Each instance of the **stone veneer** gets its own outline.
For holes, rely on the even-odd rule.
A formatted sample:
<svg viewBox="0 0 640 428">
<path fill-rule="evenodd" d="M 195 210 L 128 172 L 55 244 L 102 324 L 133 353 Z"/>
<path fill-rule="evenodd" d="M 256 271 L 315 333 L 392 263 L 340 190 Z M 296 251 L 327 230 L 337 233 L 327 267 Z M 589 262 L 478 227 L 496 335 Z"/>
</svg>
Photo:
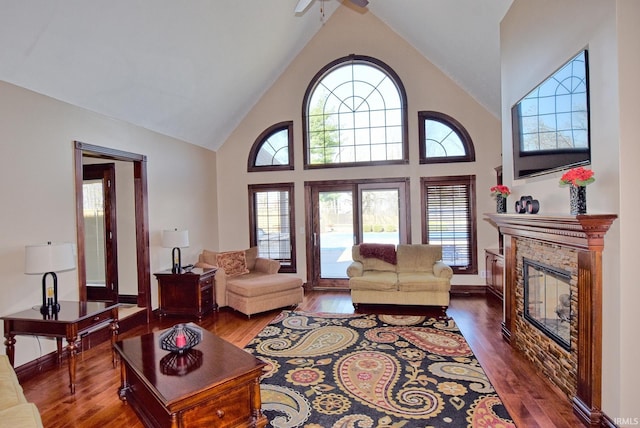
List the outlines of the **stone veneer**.
<svg viewBox="0 0 640 428">
<path fill-rule="evenodd" d="M 517 238 L 515 292 L 516 311 L 514 344 L 551 382 L 557 386 L 570 398 L 576 394 L 577 387 L 578 337 L 578 263 L 576 250 L 571 248 L 524 238 Z M 571 301 L 571 310 L 573 314 L 570 326 L 570 353 L 542 331 L 525 319 L 524 314 L 524 294 L 523 257 L 570 273 Z"/>
</svg>

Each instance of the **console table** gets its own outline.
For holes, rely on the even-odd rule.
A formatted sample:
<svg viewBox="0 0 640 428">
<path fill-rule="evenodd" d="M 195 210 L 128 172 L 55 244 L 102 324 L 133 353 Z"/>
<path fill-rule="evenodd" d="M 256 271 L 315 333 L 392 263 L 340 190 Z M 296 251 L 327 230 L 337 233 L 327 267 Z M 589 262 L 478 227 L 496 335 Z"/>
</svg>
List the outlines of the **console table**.
<svg viewBox="0 0 640 428">
<path fill-rule="evenodd" d="M 158 280 L 159 292 L 159 310 L 160 316 L 170 315 L 189 316 L 197 317 L 200 321 L 204 315 L 217 308 L 214 283 L 216 270 L 215 268 L 208 269 L 198 268 L 194 268 L 193 270 L 182 273 L 173 273 L 169 270 L 160 272 L 154 274 Z"/>
<path fill-rule="evenodd" d="M 16 335 L 31 335 L 51 337 L 55 337 L 57 342 L 57 349 L 58 364 L 62 360 L 62 339 L 66 338 L 67 344 L 70 387 L 71 393 L 75 394 L 77 340 L 82 335 L 101 326 L 109 324 L 111 329 L 112 355 L 112 363 L 115 368 L 117 361 L 113 346 L 117 340 L 118 328 L 118 304 L 96 302 L 60 301 L 60 310 L 55 314 L 42 315 L 37 307 L 13 314 L 0 317 L 4 322 L 4 330 L 6 353 L 12 366 L 14 365 Z"/>
</svg>

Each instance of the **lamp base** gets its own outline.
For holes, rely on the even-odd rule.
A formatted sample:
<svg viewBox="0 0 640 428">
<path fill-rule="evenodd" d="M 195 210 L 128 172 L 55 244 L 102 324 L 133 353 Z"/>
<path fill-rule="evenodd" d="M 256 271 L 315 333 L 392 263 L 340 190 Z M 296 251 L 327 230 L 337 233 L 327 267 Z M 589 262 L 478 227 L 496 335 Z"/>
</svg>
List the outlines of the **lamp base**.
<svg viewBox="0 0 640 428">
<path fill-rule="evenodd" d="M 60 305 L 57 303 L 53 303 L 51 302 L 46 305 L 40 307 L 40 313 L 43 315 L 48 315 L 57 314 L 60 310 Z"/>
</svg>

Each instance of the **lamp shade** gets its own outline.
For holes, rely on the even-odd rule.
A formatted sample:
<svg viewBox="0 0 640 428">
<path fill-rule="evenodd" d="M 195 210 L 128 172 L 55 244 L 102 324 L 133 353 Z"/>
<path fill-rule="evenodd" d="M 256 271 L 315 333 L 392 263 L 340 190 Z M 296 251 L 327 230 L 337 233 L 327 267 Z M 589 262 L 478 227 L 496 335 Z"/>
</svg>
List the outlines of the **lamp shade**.
<svg viewBox="0 0 640 428">
<path fill-rule="evenodd" d="M 189 247 L 189 239 L 188 230 L 164 230 L 162 233 L 162 247 L 169 248 L 182 248 Z"/>
<path fill-rule="evenodd" d="M 72 243 L 53 243 L 49 242 L 42 244 L 30 245 L 25 247 L 25 274 L 42 274 L 50 272 L 60 272 L 75 269 L 75 260 Z"/>
</svg>

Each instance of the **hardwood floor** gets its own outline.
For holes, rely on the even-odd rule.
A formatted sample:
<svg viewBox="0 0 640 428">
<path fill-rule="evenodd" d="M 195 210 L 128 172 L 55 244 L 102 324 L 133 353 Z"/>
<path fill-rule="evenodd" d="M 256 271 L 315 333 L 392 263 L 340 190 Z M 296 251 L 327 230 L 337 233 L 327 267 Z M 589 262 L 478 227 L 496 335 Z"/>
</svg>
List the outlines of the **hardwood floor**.
<svg viewBox="0 0 640 428">
<path fill-rule="evenodd" d="M 568 398 L 535 373 L 529 364 L 501 338 L 501 304 L 492 297 L 476 296 L 472 297 L 454 297 L 447 312 L 458 325 L 517 425 L 521 428 L 550 427 L 573 428 L 582 426 L 581 422 L 574 416 Z M 120 368 L 112 368 L 109 344 L 103 343 L 78 355 L 76 395 L 69 395 L 67 365 L 63 364 L 58 368 L 44 372 L 22 383 L 26 397 L 39 407 L 45 427 L 143 427 L 131 408 L 119 400 Z M 244 347 L 279 311 L 273 311 L 248 318 L 225 307 L 218 313 L 205 318 L 200 325 L 240 347 Z M 299 310 L 336 313 L 354 312 L 348 292 L 317 291 L 308 293 Z M 168 327 L 180 322 L 181 318 L 166 318 L 121 334 L 121 339 Z M 361 311 L 374 311 L 380 308 L 360 307 Z M 402 308 L 413 313 L 420 310 L 415 308 Z"/>
</svg>

